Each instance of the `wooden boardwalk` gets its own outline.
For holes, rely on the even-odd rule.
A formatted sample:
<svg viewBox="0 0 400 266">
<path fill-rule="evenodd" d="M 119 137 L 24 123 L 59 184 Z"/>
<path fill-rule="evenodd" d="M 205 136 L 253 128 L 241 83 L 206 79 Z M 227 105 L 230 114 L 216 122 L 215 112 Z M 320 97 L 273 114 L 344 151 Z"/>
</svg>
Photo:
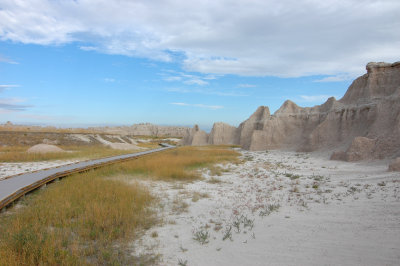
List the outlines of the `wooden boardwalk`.
<svg viewBox="0 0 400 266">
<path fill-rule="evenodd" d="M 175 146 L 165 144 L 161 144 L 162 148 L 154 149 L 146 151 L 135 153 L 109 157 L 105 158 L 85 161 L 67 165 L 57 167 L 18 175 L 7 178 L 0 181 L 0 210 L 4 208 L 8 205 L 27 193 L 52 181 L 62 177 L 100 167 L 107 165 L 134 159 L 145 155 L 170 149 L 175 148 Z"/>
</svg>

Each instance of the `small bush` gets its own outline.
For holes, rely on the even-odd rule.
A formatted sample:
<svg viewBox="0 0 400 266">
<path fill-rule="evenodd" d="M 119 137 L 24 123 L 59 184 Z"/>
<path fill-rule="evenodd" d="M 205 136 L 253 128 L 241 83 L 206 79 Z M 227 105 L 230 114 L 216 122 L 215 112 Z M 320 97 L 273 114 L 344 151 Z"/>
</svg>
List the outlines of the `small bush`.
<svg viewBox="0 0 400 266">
<path fill-rule="evenodd" d="M 203 229 L 199 229 L 201 230 L 196 230 L 194 233 L 193 239 L 197 241 L 202 245 L 206 244 L 210 241 L 209 240 L 210 235 L 208 231 Z"/>
</svg>

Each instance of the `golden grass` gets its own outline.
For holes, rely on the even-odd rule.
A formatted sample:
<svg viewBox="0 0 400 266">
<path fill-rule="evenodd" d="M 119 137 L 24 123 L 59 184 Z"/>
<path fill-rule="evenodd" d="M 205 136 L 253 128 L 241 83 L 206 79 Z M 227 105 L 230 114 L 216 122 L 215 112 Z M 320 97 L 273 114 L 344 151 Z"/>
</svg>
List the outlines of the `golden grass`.
<svg viewBox="0 0 400 266">
<path fill-rule="evenodd" d="M 134 174 L 152 178 L 154 179 L 173 180 L 191 180 L 199 178 L 200 173 L 195 170 L 205 167 L 209 167 L 217 163 L 230 162 L 239 163 L 238 153 L 223 146 L 207 146 L 205 147 L 182 147 L 164 152 L 159 154 L 154 154 L 143 157 L 137 160 L 129 161 L 116 165 L 110 166 L 110 170 L 116 172 L 121 172 L 127 174 Z"/>
<path fill-rule="evenodd" d="M 196 169 L 210 166 L 216 163 L 231 162 L 239 162 L 237 152 L 221 147 L 214 147 L 183 147 L 143 157 L 138 159 L 104 167 L 81 174 L 76 174 L 65 178 L 60 182 L 50 185 L 44 190 L 40 190 L 22 200 L 23 208 L 17 209 L 0 216 L 0 265 L 84 265 L 89 264 L 100 265 L 110 265 L 142 264 L 141 258 L 134 258 L 129 255 L 128 243 L 136 239 L 138 232 L 142 229 L 149 229 L 155 222 L 154 216 L 148 207 L 154 200 L 148 190 L 137 184 L 132 185 L 119 177 L 141 176 L 158 179 L 177 180 L 191 180 L 200 176 Z M 180 200 L 177 211 L 184 211 L 186 207 Z M 197 195 L 203 197 L 207 195 Z"/>
<path fill-rule="evenodd" d="M 108 147 L 101 145 L 97 145 L 95 146 L 61 146 L 59 147 L 69 152 L 33 153 L 26 153 L 28 147 L 21 146 L 5 147 L 0 147 L 0 162 L 22 162 L 43 161 L 54 160 L 77 159 L 92 159 L 124 154 L 136 152 L 135 151 L 119 150 L 112 149 Z"/>
<path fill-rule="evenodd" d="M 137 146 L 139 147 L 152 149 L 160 147 L 159 144 L 161 141 L 152 141 L 148 142 L 138 142 Z"/>
<path fill-rule="evenodd" d="M 129 258 L 125 255 L 128 242 L 140 228 L 149 228 L 154 220 L 146 208 L 153 200 L 148 191 L 139 185 L 128 185 L 124 182 L 106 179 L 102 170 L 71 176 L 54 185 L 49 186 L 46 190 L 39 191 L 22 202 L 28 206 L 14 214 L 0 217 L 0 265 L 74 265 L 97 264 L 130 264 Z"/>
</svg>

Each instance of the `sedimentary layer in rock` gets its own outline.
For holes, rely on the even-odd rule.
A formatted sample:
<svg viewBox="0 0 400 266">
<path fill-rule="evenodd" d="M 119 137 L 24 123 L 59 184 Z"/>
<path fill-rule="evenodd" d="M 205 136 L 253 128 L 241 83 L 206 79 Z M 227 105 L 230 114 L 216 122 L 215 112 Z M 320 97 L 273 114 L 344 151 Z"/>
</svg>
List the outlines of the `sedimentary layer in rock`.
<svg viewBox="0 0 400 266">
<path fill-rule="evenodd" d="M 148 136 L 157 136 L 164 137 L 162 136 L 175 137 L 182 137 L 185 135 L 188 128 L 187 127 L 171 126 L 161 126 L 148 123 L 143 123 L 139 124 L 135 124 L 131 126 L 112 127 L 108 127 L 90 128 L 102 133 L 115 134 L 125 135 Z"/>
<path fill-rule="evenodd" d="M 371 158 L 381 158 L 391 156 L 400 156 L 400 62 L 391 64 L 385 63 L 370 63 L 366 65 L 367 73 L 353 82 L 342 99 L 337 100 L 331 96 L 324 104 L 312 107 L 300 107 L 291 101 L 286 101 L 275 113 L 271 115 L 268 107 L 262 106 L 237 128 L 224 124 L 216 123 L 207 139 L 209 144 L 240 144 L 244 149 L 257 150 L 276 149 L 281 148 L 308 151 L 332 149 L 345 153 L 353 142 L 354 149 L 364 147 L 364 143 L 369 149 L 362 150 L 365 154 L 354 155 L 358 153 L 350 150 L 346 156 L 352 160 Z M 373 141 L 367 145 L 364 139 L 356 137 L 363 137 Z"/>
</svg>

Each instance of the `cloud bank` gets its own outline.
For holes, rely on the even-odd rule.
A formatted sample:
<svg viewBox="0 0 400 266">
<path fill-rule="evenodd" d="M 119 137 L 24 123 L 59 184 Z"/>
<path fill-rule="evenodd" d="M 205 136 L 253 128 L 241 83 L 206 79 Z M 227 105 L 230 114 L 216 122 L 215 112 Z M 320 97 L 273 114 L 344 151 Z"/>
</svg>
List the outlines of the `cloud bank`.
<svg viewBox="0 0 400 266">
<path fill-rule="evenodd" d="M 57 45 L 75 42 L 84 50 L 146 58 L 163 61 L 181 63 L 185 70 L 209 74 L 234 74 L 244 76 L 266 76 L 295 77 L 311 75 L 329 75 L 328 81 L 339 80 L 344 77 L 353 77 L 363 73 L 365 64 L 370 61 L 399 61 L 400 50 L 400 0 L 349 0 L 345 1 L 327 0 L 251 0 L 192 1 L 182 0 L 148 1 L 133 1 L 129 0 L 107 1 L 81 0 L 77 1 L 25 0 L 2 0 L 0 4 L 0 40 L 45 45 Z"/>
</svg>

